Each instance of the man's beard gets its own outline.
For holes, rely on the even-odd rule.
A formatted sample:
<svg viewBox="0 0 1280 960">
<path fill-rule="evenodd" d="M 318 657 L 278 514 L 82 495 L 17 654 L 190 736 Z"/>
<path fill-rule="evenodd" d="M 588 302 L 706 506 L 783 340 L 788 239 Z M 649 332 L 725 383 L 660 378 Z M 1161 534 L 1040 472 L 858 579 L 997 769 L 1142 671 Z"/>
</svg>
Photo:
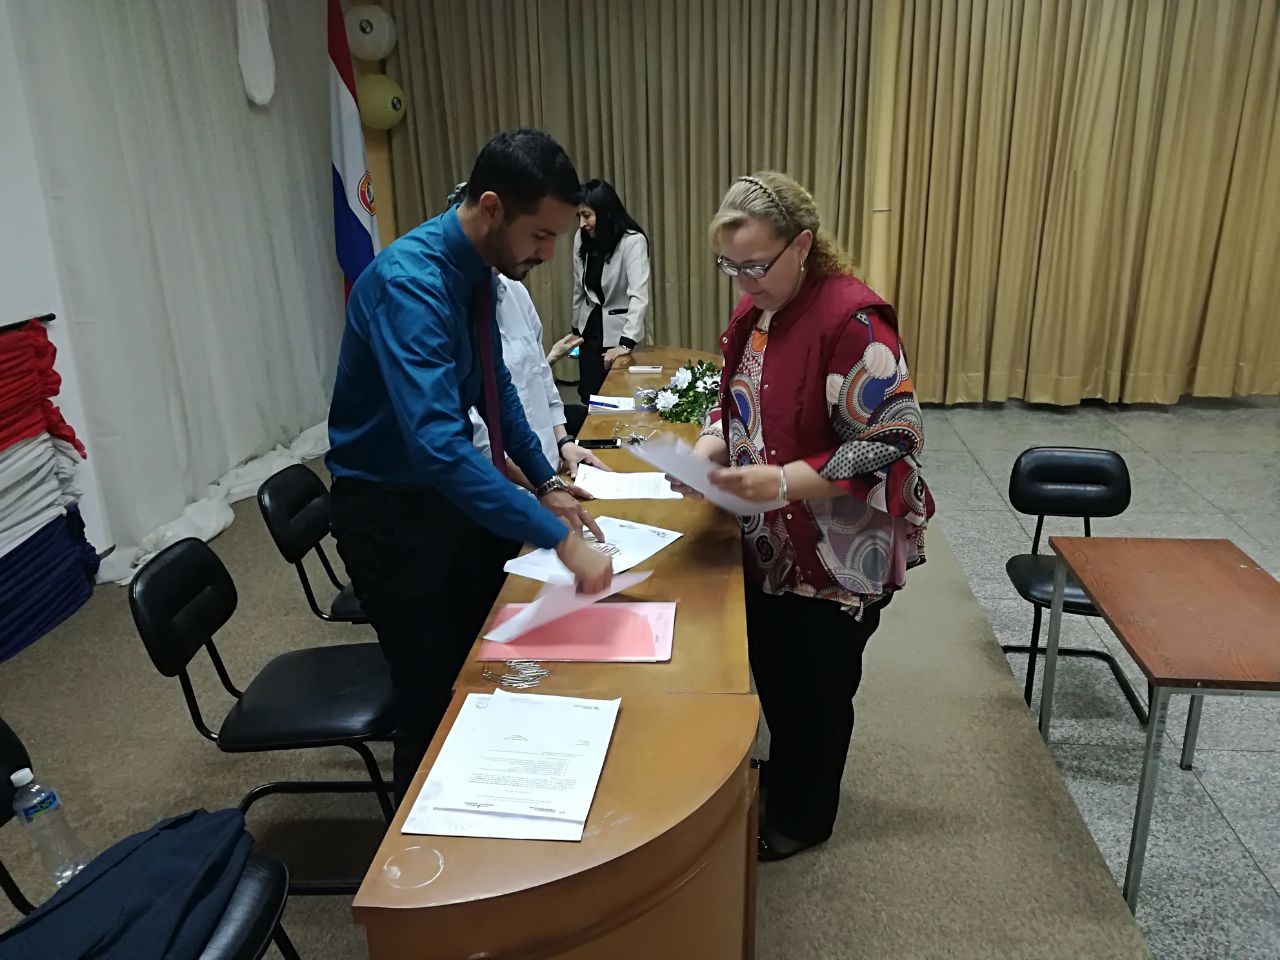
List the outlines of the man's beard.
<svg viewBox="0 0 1280 960">
<path fill-rule="evenodd" d="M 532 258 L 509 265 L 505 263 L 499 266 L 499 272 L 511 280 L 522 281 L 534 267 L 544 262 L 540 259 L 536 258 Z"/>
</svg>

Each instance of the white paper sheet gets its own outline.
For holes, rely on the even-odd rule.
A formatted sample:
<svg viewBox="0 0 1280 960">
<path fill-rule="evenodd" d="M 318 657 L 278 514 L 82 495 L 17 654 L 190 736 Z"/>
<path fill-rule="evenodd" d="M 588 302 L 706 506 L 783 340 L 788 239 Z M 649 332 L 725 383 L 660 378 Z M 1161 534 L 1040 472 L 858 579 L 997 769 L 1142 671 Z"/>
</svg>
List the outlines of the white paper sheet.
<svg viewBox="0 0 1280 960">
<path fill-rule="evenodd" d="M 605 471 L 587 464 L 581 464 L 574 482 L 600 500 L 635 499 L 681 499 L 680 495 L 673 490 L 663 474 L 654 472 L 628 473 Z"/>
<path fill-rule="evenodd" d="M 606 396 L 602 395 L 590 395 L 590 412 L 613 412 L 622 413 L 635 411 L 635 397 Z"/>
<path fill-rule="evenodd" d="M 470 732 L 468 750 L 456 752 L 441 779 L 441 789 L 433 803 L 438 809 L 537 817 L 586 822 L 613 731 L 620 701 L 509 693 L 500 689 L 493 694 L 480 726 Z"/>
<path fill-rule="evenodd" d="M 535 600 L 510 619 L 486 633 L 484 639 L 500 643 L 506 643 L 540 626 L 552 622 L 577 610 L 643 582 L 651 576 L 652 571 L 641 571 L 614 576 L 609 589 L 593 594 L 579 594 L 574 584 L 547 584 Z"/>
<path fill-rule="evenodd" d="M 644 562 L 683 535 L 679 532 L 637 522 L 602 516 L 595 518 L 606 538 L 606 543 L 600 548 L 612 556 L 614 574 L 618 575 Z M 554 550 L 538 549 L 510 560 L 503 566 L 506 572 L 549 583 L 574 583 L 574 576 L 560 561 Z M 594 538 L 587 533 L 588 542 L 594 542 Z"/>
<path fill-rule="evenodd" d="M 482 728 L 482 721 L 492 699 L 491 695 L 474 693 L 468 695 L 421 792 L 416 797 L 402 828 L 404 834 L 557 841 L 570 842 L 582 840 L 584 822 L 538 817 L 457 811 L 436 808 L 433 801 L 441 794 L 444 778 L 460 754 L 465 754 Z"/>
<path fill-rule="evenodd" d="M 747 500 L 722 490 L 711 483 L 709 475 L 720 467 L 703 457 L 695 454 L 690 446 L 684 443 L 659 439 L 630 447 L 632 453 L 702 494 L 707 500 L 727 511 L 740 516 L 750 516 L 776 509 L 784 505 L 782 501 L 760 503 Z"/>
</svg>

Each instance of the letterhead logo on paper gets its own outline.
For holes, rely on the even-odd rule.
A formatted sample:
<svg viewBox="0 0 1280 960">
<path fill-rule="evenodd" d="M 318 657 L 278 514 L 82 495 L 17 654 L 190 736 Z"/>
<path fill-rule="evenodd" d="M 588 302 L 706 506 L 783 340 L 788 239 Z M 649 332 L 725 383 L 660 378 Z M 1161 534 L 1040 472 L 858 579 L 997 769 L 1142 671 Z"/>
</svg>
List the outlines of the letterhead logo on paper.
<svg viewBox="0 0 1280 960">
<path fill-rule="evenodd" d="M 364 209 L 371 215 L 376 215 L 376 208 L 371 177 L 367 170 L 361 178 L 358 185 L 358 195 L 359 201 Z"/>
</svg>

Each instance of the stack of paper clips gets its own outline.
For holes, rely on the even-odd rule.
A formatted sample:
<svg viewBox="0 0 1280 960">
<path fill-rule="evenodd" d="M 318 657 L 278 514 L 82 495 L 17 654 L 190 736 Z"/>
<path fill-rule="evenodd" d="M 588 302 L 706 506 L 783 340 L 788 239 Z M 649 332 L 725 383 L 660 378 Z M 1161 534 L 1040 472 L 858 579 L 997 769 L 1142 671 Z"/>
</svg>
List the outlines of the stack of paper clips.
<svg viewBox="0 0 1280 960">
<path fill-rule="evenodd" d="M 550 674 L 550 670 L 537 661 L 529 660 L 511 660 L 491 666 L 487 665 L 482 670 L 483 677 L 504 687 L 519 689 L 526 689 L 537 687 L 543 679 Z M 504 667 L 506 673 L 499 673 Z"/>
</svg>

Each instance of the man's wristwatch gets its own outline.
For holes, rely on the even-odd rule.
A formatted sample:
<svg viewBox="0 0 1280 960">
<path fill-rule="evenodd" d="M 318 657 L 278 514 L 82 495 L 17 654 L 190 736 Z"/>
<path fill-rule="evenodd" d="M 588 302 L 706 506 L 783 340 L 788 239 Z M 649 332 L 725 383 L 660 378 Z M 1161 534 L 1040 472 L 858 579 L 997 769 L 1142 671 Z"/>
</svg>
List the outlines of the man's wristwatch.
<svg viewBox="0 0 1280 960">
<path fill-rule="evenodd" d="M 576 437 L 572 435 L 567 434 L 557 440 L 557 447 L 558 451 L 562 452 L 565 445 L 572 443 L 576 443 Z"/>
<path fill-rule="evenodd" d="M 553 476 L 535 489 L 535 496 L 540 499 L 552 492 L 560 490 L 568 491 L 568 484 L 558 476 Z"/>
</svg>

